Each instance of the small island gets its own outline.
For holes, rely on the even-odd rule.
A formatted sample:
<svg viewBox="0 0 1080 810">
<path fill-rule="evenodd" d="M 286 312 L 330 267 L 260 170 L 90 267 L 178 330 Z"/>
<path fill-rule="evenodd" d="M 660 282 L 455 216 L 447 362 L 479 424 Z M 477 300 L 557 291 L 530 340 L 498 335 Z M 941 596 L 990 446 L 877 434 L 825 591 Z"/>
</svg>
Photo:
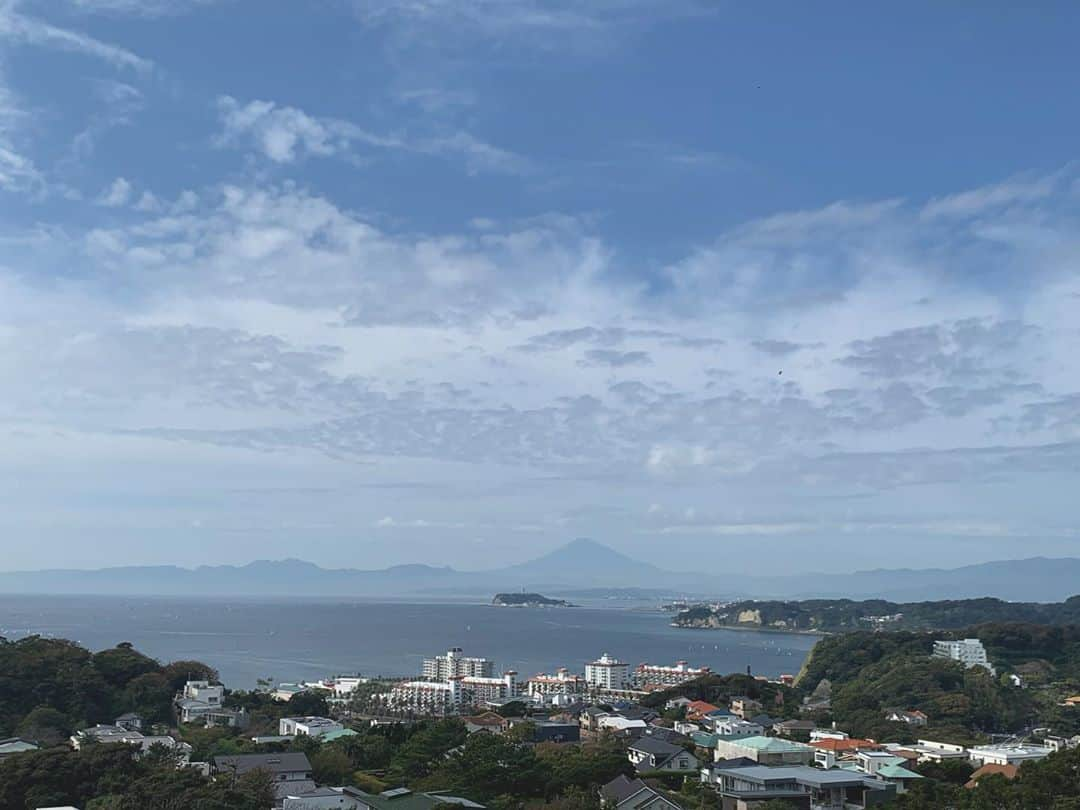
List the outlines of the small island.
<svg viewBox="0 0 1080 810">
<path fill-rule="evenodd" d="M 499 593 L 494 596 L 492 604 L 498 606 L 523 607 L 573 607 L 575 606 L 566 600 L 549 598 L 538 593 Z"/>
</svg>

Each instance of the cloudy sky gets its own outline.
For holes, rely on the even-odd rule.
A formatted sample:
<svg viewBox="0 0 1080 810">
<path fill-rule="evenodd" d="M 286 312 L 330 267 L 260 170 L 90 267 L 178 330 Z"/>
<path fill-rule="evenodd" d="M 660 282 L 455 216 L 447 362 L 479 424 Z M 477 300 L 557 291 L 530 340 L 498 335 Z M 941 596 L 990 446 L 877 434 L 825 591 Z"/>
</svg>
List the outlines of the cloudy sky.
<svg viewBox="0 0 1080 810">
<path fill-rule="evenodd" d="M 1077 27 L 1080 5 L 1046 3 L 1039 14 L 1006 4 L 877 4 L 725 3 L 708 0 L 254 0 L 0 0 L 0 568 L 234 562 L 294 556 L 337 567 L 425 562 L 475 569 L 523 560 L 583 535 L 672 569 L 767 572 L 923 566 L 1080 551 L 1080 192 Z"/>
</svg>

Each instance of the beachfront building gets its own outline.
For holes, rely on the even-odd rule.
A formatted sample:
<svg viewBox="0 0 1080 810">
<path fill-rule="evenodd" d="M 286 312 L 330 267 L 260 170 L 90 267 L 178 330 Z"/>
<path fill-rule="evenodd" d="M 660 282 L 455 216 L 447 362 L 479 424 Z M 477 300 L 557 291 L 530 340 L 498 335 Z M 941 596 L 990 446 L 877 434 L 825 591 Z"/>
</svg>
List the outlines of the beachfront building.
<svg viewBox="0 0 1080 810">
<path fill-rule="evenodd" d="M 634 669 L 633 678 L 634 683 L 638 688 L 653 687 L 669 687 L 676 686 L 699 677 L 710 674 L 710 669 L 706 667 L 696 668 L 690 667 L 687 661 L 678 661 L 672 666 L 655 665 L 647 663 L 640 664 Z"/>
<path fill-rule="evenodd" d="M 454 676 L 443 682 L 422 680 L 408 681 L 397 684 L 391 691 L 387 700 L 388 708 L 398 711 L 408 711 L 420 714 L 446 715 L 459 713 L 462 709 L 482 705 L 488 701 L 516 698 L 519 694 L 519 685 L 516 678 L 517 672 L 510 670 L 500 678 L 489 678 Z"/>
<path fill-rule="evenodd" d="M 526 684 L 526 691 L 531 698 L 545 700 L 559 696 L 581 696 L 586 694 L 588 690 L 588 681 L 579 675 L 570 673 L 567 668 L 559 668 L 554 675 L 544 674 L 539 674 L 528 680 Z"/>
<path fill-rule="evenodd" d="M 488 659 L 480 657 L 464 657 L 462 648 L 456 647 L 448 650 L 445 655 L 424 659 L 422 673 L 425 679 L 446 682 L 449 678 L 459 676 L 481 678 L 494 678 L 494 662 Z"/>
<path fill-rule="evenodd" d="M 630 685 L 630 670 L 629 665 L 611 656 L 606 652 L 598 659 L 586 664 L 585 671 L 585 680 L 590 687 L 595 689 L 616 691 L 629 689 Z"/>
<path fill-rule="evenodd" d="M 972 638 L 957 640 L 939 640 L 934 642 L 933 654 L 935 657 L 948 658 L 960 662 L 967 668 L 979 666 L 988 670 L 991 674 L 995 674 L 995 669 L 988 660 L 986 651 L 980 640 Z"/>
</svg>

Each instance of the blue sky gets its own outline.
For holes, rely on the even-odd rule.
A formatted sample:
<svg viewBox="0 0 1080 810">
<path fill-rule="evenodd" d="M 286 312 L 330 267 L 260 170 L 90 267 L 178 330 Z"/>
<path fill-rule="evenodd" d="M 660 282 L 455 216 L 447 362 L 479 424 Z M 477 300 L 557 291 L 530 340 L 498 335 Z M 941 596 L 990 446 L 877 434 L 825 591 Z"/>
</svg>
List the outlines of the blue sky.
<svg viewBox="0 0 1080 810">
<path fill-rule="evenodd" d="M 1073 502 L 1079 459 L 1080 172 L 1076 167 L 1077 6 L 1045 3 L 1037 13 L 1007 4 L 757 4 L 632 0 L 318 0 L 290 3 L 199 0 L 0 0 L 0 402 L 0 567 L 223 562 L 290 556 L 361 568 L 420 561 L 477 569 L 525 559 L 581 535 L 675 569 L 758 570 L 766 563 L 745 550 L 766 547 L 773 570 L 848 570 L 1077 552 Z"/>
</svg>

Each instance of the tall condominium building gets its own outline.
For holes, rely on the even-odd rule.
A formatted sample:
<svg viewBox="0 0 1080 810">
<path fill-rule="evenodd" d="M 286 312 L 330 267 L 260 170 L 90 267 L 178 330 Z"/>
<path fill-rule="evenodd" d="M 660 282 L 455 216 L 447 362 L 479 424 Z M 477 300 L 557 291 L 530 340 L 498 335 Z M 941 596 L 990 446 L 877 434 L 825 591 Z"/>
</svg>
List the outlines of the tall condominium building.
<svg viewBox="0 0 1080 810">
<path fill-rule="evenodd" d="M 987 658 L 986 651 L 980 640 L 970 638 L 961 640 L 947 641 L 934 641 L 933 656 L 947 658 L 961 662 L 967 668 L 978 666 L 985 667 L 992 675 L 996 671 Z"/>
<path fill-rule="evenodd" d="M 598 659 L 585 665 L 585 680 L 592 688 L 611 690 L 621 690 L 630 688 L 630 670 L 629 665 L 614 658 L 606 652 Z"/>
<path fill-rule="evenodd" d="M 440 681 L 445 681 L 452 677 L 461 676 L 483 678 L 489 678 L 494 677 L 494 662 L 485 658 L 462 656 L 462 648 L 452 648 L 443 656 L 437 656 L 424 660 L 422 673 L 424 678 Z"/>
<path fill-rule="evenodd" d="M 696 668 L 690 667 L 686 661 L 679 661 L 673 666 L 652 665 L 647 663 L 640 664 L 634 671 L 634 682 L 638 687 L 653 686 L 671 687 L 711 673 L 708 667 Z"/>
</svg>

